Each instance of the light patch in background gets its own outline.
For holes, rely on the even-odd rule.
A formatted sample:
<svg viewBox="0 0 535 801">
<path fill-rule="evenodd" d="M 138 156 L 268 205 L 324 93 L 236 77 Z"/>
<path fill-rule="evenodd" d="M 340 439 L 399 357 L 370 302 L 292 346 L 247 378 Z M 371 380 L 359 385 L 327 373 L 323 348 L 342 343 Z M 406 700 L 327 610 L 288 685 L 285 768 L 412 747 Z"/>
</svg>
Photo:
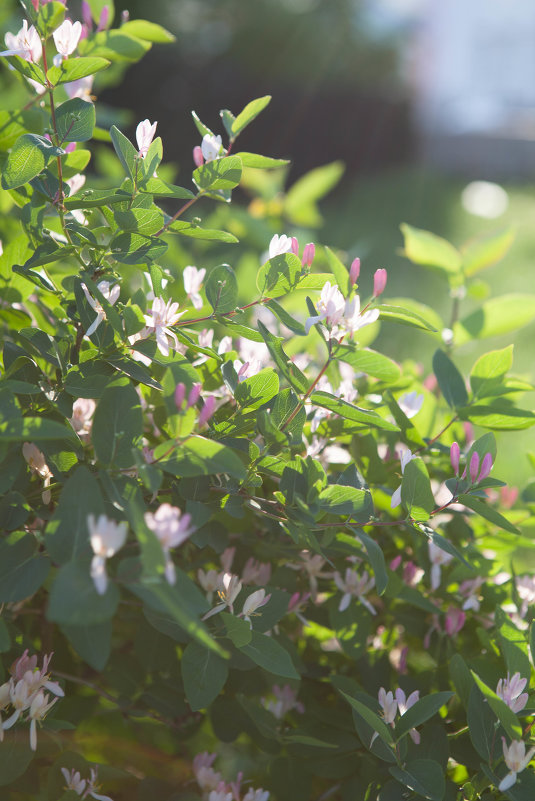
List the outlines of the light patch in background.
<svg viewBox="0 0 535 801">
<path fill-rule="evenodd" d="M 494 219 L 500 217 L 507 209 L 509 202 L 509 198 L 507 192 L 499 185 L 495 183 L 484 181 L 475 181 L 468 184 L 462 192 L 461 199 L 463 208 L 471 214 L 477 216 L 489 219 Z"/>
</svg>

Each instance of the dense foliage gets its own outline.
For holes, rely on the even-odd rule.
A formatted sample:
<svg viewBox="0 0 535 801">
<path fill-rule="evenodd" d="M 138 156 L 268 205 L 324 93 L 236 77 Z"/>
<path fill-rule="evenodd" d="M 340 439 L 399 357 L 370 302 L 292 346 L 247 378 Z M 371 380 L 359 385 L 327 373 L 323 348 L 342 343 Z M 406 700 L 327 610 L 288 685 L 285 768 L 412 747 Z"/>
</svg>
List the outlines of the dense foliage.
<svg viewBox="0 0 535 801">
<path fill-rule="evenodd" d="M 522 431 L 535 423 L 535 414 L 519 405 L 533 386 L 512 373 L 513 346 L 485 352 L 464 377 L 456 365 L 456 347 L 515 330 L 535 317 L 531 296 L 511 295 L 487 300 L 463 315 L 464 298 L 480 271 L 502 259 L 513 239 L 509 230 L 458 249 L 428 232 L 402 225 L 406 259 L 437 271 L 453 301 L 450 320 L 409 297 L 386 300 L 387 273 L 310 242 L 305 228 L 321 222 L 316 202 L 337 180 L 339 164 L 318 168 L 284 192 L 285 161 L 237 149 L 239 134 L 269 105 L 269 96 L 255 99 L 238 114 L 221 111 L 223 138 L 192 114 L 199 133 L 191 189 L 177 184 L 152 121 L 138 123 L 135 144 L 116 126 L 102 127 L 92 77 L 140 59 L 152 43 L 171 40 L 156 24 L 124 19 L 114 29 L 110 7 L 100 0 L 82 4 L 83 22 L 71 21 L 62 2 L 23 0 L 26 18 L 1 55 L 24 96 L 19 109 L 0 112 L 0 153 L 3 250 L 0 261 L 3 370 L 0 379 L 0 651 L 2 655 L 0 773 L 3 799 L 73 801 L 77 798 L 242 801 L 333 799 L 356 801 L 533 799 L 530 687 L 535 638 L 530 627 L 535 590 L 532 569 L 515 576 L 509 558 L 519 547 L 532 554 L 534 487 L 508 488 L 493 473 L 496 431 Z M 384 324 L 398 338 L 409 327 L 437 340 L 431 371 L 412 360 L 401 365 L 369 347 Z M 373 274 L 373 295 L 365 300 L 357 294 L 361 270 Z M 229 205 L 237 186 L 251 197 L 248 208 Z M 101 169 L 83 184 L 92 153 Z"/>
</svg>

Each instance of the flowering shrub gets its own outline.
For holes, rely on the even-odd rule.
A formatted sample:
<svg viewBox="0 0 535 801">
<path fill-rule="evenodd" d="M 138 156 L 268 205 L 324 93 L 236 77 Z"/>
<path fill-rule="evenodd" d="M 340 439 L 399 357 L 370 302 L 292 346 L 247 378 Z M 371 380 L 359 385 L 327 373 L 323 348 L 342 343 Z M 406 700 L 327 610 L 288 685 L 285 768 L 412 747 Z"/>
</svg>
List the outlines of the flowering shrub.
<svg viewBox="0 0 535 801">
<path fill-rule="evenodd" d="M 487 352 L 476 360 L 467 378 L 456 365 L 456 347 L 513 330 L 533 317 L 530 296 L 495 297 L 462 317 L 462 299 L 474 276 L 506 254 L 512 236 L 502 233 L 459 250 L 429 233 L 403 225 L 406 258 L 437 271 L 451 291 L 454 311 L 447 326 L 433 309 L 406 297 L 385 301 L 387 273 L 309 241 L 303 228 L 318 217 L 315 201 L 332 178 L 325 167 L 283 192 L 284 160 L 237 150 L 237 138 L 269 103 L 269 96 L 253 100 L 237 115 L 221 111 L 224 139 L 193 115 L 200 139 L 193 153 L 193 188 L 177 185 L 152 121 L 138 123 L 135 144 L 117 127 L 96 127 L 94 75 L 139 59 L 152 43 L 170 41 L 170 35 L 154 23 L 125 19 L 113 29 L 113 8 L 97 0 L 82 4 L 82 20 L 72 20 L 64 3 L 23 0 L 26 16 L 18 33 L 7 33 L 3 60 L 20 86 L 21 109 L 0 112 L 3 248 L 0 259 L 3 366 L 0 382 L 0 602 L 1 687 L 0 782 L 6 799 L 148 799 L 230 801 L 341 799 L 444 801 L 535 798 L 530 696 L 535 639 L 530 626 L 535 587 L 531 564 L 517 577 L 509 560 L 519 544 L 532 560 L 533 488 L 510 490 L 494 475 L 495 431 L 519 431 L 534 424 L 535 414 L 518 406 L 531 385 L 512 374 L 513 346 Z M 409 326 L 437 341 L 431 372 L 369 348 L 384 323 L 399 337 Z M 92 150 L 108 168 L 83 183 Z M 252 196 L 249 210 L 229 205 L 238 185 Z M 374 272 L 371 298 L 359 294 L 360 271 Z"/>
</svg>

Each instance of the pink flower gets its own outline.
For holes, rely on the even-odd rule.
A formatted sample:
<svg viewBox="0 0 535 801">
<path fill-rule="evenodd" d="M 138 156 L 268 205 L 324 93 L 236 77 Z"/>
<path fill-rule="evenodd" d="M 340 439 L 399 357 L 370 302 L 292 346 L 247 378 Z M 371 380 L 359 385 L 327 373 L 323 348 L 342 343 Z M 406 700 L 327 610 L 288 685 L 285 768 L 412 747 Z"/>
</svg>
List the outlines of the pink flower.
<svg viewBox="0 0 535 801">
<path fill-rule="evenodd" d="M 6 51 L 0 52 L 0 56 L 5 56 L 16 55 L 30 62 L 36 63 L 41 59 L 42 53 L 42 44 L 38 33 L 33 25 L 28 27 L 27 20 L 23 20 L 22 28 L 15 35 L 9 32 L 5 33 L 5 43 L 8 48 Z"/>
<path fill-rule="evenodd" d="M 201 167 L 204 163 L 204 158 L 202 150 L 200 146 L 195 146 L 193 149 L 193 160 L 196 167 Z"/>
<path fill-rule="evenodd" d="M 310 268 L 314 260 L 315 256 L 315 245 L 312 243 L 307 243 L 304 248 L 302 258 L 302 266 L 305 267 L 305 266 Z"/>
<path fill-rule="evenodd" d="M 373 296 L 378 297 L 384 290 L 386 286 L 387 280 L 387 272 L 385 268 L 381 268 L 375 271 L 374 277 L 374 281 Z"/>
<path fill-rule="evenodd" d="M 136 139 L 139 151 L 139 155 L 144 159 L 147 154 L 149 147 L 153 140 L 158 122 L 151 123 L 147 118 L 138 124 L 136 130 Z"/>
<path fill-rule="evenodd" d="M 460 458 L 460 450 L 459 446 L 457 442 L 453 442 L 450 449 L 450 458 L 451 464 L 456 476 L 458 475 Z"/>
<path fill-rule="evenodd" d="M 327 326 L 333 326 L 339 323 L 343 318 L 346 307 L 346 302 L 338 286 L 326 282 L 322 289 L 319 301 L 317 307 L 319 314 L 308 318 L 305 325 L 305 330 L 308 335 L 312 325 L 324 321 Z"/>
<path fill-rule="evenodd" d="M 168 582 L 171 586 L 176 583 L 176 571 L 170 555 L 170 549 L 178 546 L 187 540 L 194 530 L 191 526 L 191 515 L 187 514 L 182 515 L 181 510 L 164 502 L 155 513 L 148 512 L 144 515 L 147 526 L 151 529 L 158 539 L 162 547 L 166 561 L 165 568 L 165 575 Z"/>
<path fill-rule="evenodd" d="M 351 286 L 354 286 L 356 283 L 360 274 L 360 258 L 356 257 L 353 261 L 351 265 L 349 274 L 350 282 Z"/>
<path fill-rule="evenodd" d="M 466 613 L 460 609 L 450 606 L 446 613 L 444 625 L 446 634 L 451 637 L 456 635 L 463 627 L 466 620 Z"/>
<path fill-rule="evenodd" d="M 194 266 L 188 265 L 183 269 L 183 281 L 186 294 L 196 309 L 202 308 L 203 302 L 201 295 L 199 294 L 206 272 L 205 268 L 198 269 Z"/>
<path fill-rule="evenodd" d="M 171 301 L 165 302 L 162 297 L 154 298 L 152 308 L 149 313 L 145 315 L 147 325 L 145 330 L 149 333 L 154 330 L 158 347 L 163 356 L 168 356 L 170 351 L 169 338 L 172 342 L 176 350 L 180 347 L 176 336 L 169 326 L 175 325 L 185 311 L 178 312 L 179 304 Z"/>
<path fill-rule="evenodd" d="M 207 423 L 213 415 L 215 411 L 216 405 L 216 400 L 215 396 L 211 395 L 205 398 L 204 405 L 199 415 L 198 422 L 198 426 L 201 427 Z"/>
<path fill-rule="evenodd" d="M 523 691 L 527 683 L 527 678 L 523 678 L 518 671 L 510 679 L 508 674 L 506 679 L 500 679 L 497 686 L 496 693 L 507 705 L 514 713 L 520 712 L 527 704 L 529 696 Z"/>
</svg>

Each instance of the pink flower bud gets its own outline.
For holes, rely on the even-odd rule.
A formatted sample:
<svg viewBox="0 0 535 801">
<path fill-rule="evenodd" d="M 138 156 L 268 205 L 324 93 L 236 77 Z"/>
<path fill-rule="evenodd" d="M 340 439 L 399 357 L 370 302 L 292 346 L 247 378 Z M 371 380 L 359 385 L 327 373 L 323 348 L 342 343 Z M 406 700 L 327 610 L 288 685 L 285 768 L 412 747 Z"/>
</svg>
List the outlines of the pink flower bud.
<svg viewBox="0 0 535 801">
<path fill-rule="evenodd" d="M 450 449 L 450 458 L 451 464 L 456 476 L 458 475 L 459 466 L 460 458 L 460 450 L 459 446 L 457 442 L 453 442 Z"/>
<path fill-rule="evenodd" d="M 65 147 L 65 151 L 66 153 L 70 153 L 74 151 L 76 148 L 76 143 L 72 142 Z"/>
<path fill-rule="evenodd" d="M 473 485 L 476 481 L 479 469 L 479 461 L 480 463 L 478 452 L 474 451 L 471 458 L 469 468 L 470 478 Z"/>
<path fill-rule="evenodd" d="M 130 15 L 129 11 L 125 9 L 121 13 L 121 24 L 124 24 L 129 21 L 130 17 Z"/>
<path fill-rule="evenodd" d="M 195 146 L 193 149 L 193 161 L 198 168 L 204 164 L 204 157 L 200 146 Z"/>
<path fill-rule="evenodd" d="M 298 256 L 299 254 L 299 245 L 298 241 L 296 237 L 292 237 L 291 240 L 291 251 L 294 255 Z"/>
<path fill-rule="evenodd" d="M 204 405 L 202 409 L 198 419 L 198 424 L 201 428 L 212 416 L 215 410 L 216 404 L 216 400 L 215 396 L 211 395 L 205 399 Z"/>
<path fill-rule="evenodd" d="M 402 559 L 402 555 L 398 555 L 391 561 L 389 566 L 392 571 L 398 570 L 397 569 L 401 563 Z"/>
<path fill-rule="evenodd" d="M 360 258 L 356 257 L 353 261 L 351 265 L 349 274 L 351 286 L 354 286 L 358 280 L 360 273 Z"/>
<path fill-rule="evenodd" d="M 97 29 L 97 32 L 102 31 L 107 29 L 109 21 L 110 13 L 109 6 L 104 6 L 100 15 L 99 21 Z"/>
<path fill-rule="evenodd" d="M 517 500 L 519 493 L 518 487 L 509 487 L 505 486 L 500 489 L 500 500 L 502 505 L 506 508 L 511 508 Z"/>
<path fill-rule="evenodd" d="M 185 398 L 186 388 L 184 383 L 181 382 L 177 384 L 174 395 L 174 398 L 177 409 L 180 411 L 182 407 Z"/>
<path fill-rule="evenodd" d="M 407 673 L 407 668 L 408 646 L 405 646 L 402 650 L 400 655 L 399 662 L 397 669 L 400 674 L 404 674 Z"/>
<path fill-rule="evenodd" d="M 196 404 L 200 396 L 202 387 L 200 383 L 195 383 L 189 393 L 187 404 L 187 408 L 189 408 Z"/>
<path fill-rule="evenodd" d="M 380 268 L 375 271 L 374 278 L 374 283 L 373 296 L 378 297 L 384 290 L 386 286 L 387 280 L 387 272 L 385 268 Z"/>
<path fill-rule="evenodd" d="M 82 0 L 82 8 L 81 6 L 82 19 L 85 26 L 91 31 L 93 23 L 91 9 L 89 4 L 86 0 Z"/>
<path fill-rule="evenodd" d="M 483 481 L 489 475 L 493 465 L 493 460 L 490 451 L 484 455 L 482 462 L 481 469 L 478 478 L 478 482 Z"/>
<path fill-rule="evenodd" d="M 469 422 L 463 422 L 463 428 L 465 436 L 466 442 L 468 444 L 472 443 L 474 439 L 474 432 L 473 425 Z"/>
<path fill-rule="evenodd" d="M 37 13 L 39 9 L 39 4 L 40 0 L 32 0 L 32 4 L 35 12 Z"/>
<path fill-rule="evenodd" d="M 449 636 L 453 636 L 459 632 L 463 628 L 466 618 L 465 612 L 455 607 L 450 607 L 447 612 L 445 618 L 445 631 Z"/>
<path fill-rule="evenodd" d="M 304 249 L 302 259 L 302 267 L 306 266 L 310 267 L 312 264 L 315 257 L 315 245 L 312 243 L 307 243 Z"/>
</svg>

